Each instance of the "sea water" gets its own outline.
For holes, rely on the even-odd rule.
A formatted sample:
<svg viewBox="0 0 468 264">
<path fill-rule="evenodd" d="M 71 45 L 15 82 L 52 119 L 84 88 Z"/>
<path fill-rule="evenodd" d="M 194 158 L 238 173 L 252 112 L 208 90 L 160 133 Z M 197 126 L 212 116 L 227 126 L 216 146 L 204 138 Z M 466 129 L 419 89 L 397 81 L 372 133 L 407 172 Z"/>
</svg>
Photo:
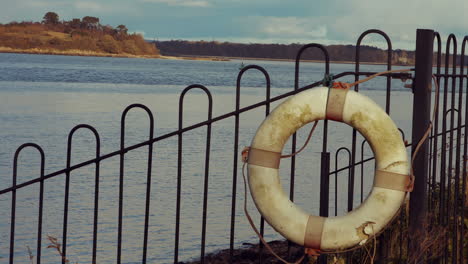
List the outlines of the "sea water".
<svg viewBox="0 0 468 264">
<path fill-rule="evenodd" d="M 13 54 L 0 54 L 0 190 L 12 186 L 13 158 L 16 149 L 23 143 L 32 142 L 41 146 L 45 153 L 45 175 L 65 168 L 68 133 L 77 124 L 90 124 L 98 130 L 101 142 L 101 155 L 118 150 L 120 146 L 121 113 L 129 104 L 138 103 L 146 105 L 154 115 L 154 138 L 178 130 L 180 93 L 190 84 L 202 84 L 210 90 L 213 100 L 213 117 L 234 111 L 236 80 L 240 65 L 258 64 L 270 73 L 272 97 L 294 90 L 294 63 L 267 61 L 203 61 L 109 58 Z M 241 247 L 245 243 L 257 243 L 258 239 L 246 221 L 242 208 L 244 192 L 240 168 L 233 168 L 234 148 L 234 117 L 212 124 L 209 171 L 207 217 L 206 253 L 229 248 L 233 176 L 234 169 L 238 173 L 236 197 L 235 247 Z M 156 142 L 153 151 L 148 253 L 148 263 L 172 263 L 174 257 L 177 173 L 177 156 L 178 140 L 176 136 Z M 190 260 L 200 256 L 203 194 L 207 130 L 206 126 L 183 134 L 181 214 L 179 260 Z M 141 261 L 143 240 L 148 147 L 143 147 L 125 154 L 122 263 L 137 263 Z M 71 172 L 67 241 L 67 257 L 72 262 L 91 263 L 94 202 L 94 164 Z M 119 155 L 100 162 L 99 219 L 97 242 L 97 263 L 115 263 L 117 251 Z M 294 201 L 311 214 L 318 214 L 320 186 L 320 154 L 322 150 L 323 126 L 319 125 L 309 145 L 304 152 L 297 156 Z M 17 190 L 17 201 L 15 239 L 15 263 L 29 263 L 28 246 L 36 255 L 39 183 Z M 55 263 L 61 261 L 56 251 L 48 247 L 47 234 L 62 239 L 65 178 L 64 173 L 45 181 L 42 257 L 43 263 Z M 391 116 L 408 138 L 411 134 L 412 94 L 400 80 L 392 80 Z M 334 152 L 341 147 L 351 148 L 352 129 L 345 124 L 330 122 L 328 130 L 328 150 L 331 154 L 330 168 L 347 166 L 348 158 L 342 151 L 336 160 Z M 205 121 L 208 115 L 208 98 L 201 90 L 193 90 L 186 95 L 183 104 L 183 127 Z M 129 112 L 125 121 L 125 147 L 149 139 L 149 118 L 143 110 L 136 109 Z M 265 80 L 260 72 L 254 70 L 246 73 L 241 83 L 241 108 L 265 100 Z M 0 262 L 7 261 L 9 254 L 11 198 L 12 194 L 0 195 Z M 71 165 L 93 158 L 95 154 L 95 139 L 89 131 L 79 130 L 72 139 Z M 330 215 L 334 215 L 336 202 L 338 216 L 346 213 L 348 170 L 337 174 L 337 190 L 335 190 L 335 174 L 330 177 Z M 265 116 L 265 107 L 259 108 L 240 115 L 239 149 L 249 145 L 256 129 Z M 20 153 L 17 184 L 39 177 L 40 159 L 36 151 L 29 148 Z M 360 91 L 385 108 L 386 80 L 385 76 L 360 85 Z M 354 204 L 359 205 L 371 188 L 374 162 L 364 165 L 364 183 L 361 188 L 360 167 L 356 171 Z M 324 63 L 301 63 L 299 87 L 321 80 L 324 76 Z M 289 193 L 290 162 L 281 163 L 282 183 L 285 191 Z M 355 70 L 353 64 L 331 64 L 330 71 L 336 73 Z M 361 65 L 361 71 L 385 71 L 387 66 L 373 65 Z M 279 235 L 266 224 L 265 236 L 267 240 L 282 239 Z M 307 125 L 298 132 L 298 146 L 302 145 L 311 126 Z M 259 215 L 250 198 L 249 209 L 258 225 Z M 370 148 L 364 144 L 363 157 L 372 157 Z M 358 136 L 358 154 L 360 158 L 362 137 Z M 353 81 L 355 77 L 351 76 L 341 80 Z M 289 142 L 283 152 L 290 153 Z M 280 102 L 272 103 L 272 109 Z"/>
</svg>

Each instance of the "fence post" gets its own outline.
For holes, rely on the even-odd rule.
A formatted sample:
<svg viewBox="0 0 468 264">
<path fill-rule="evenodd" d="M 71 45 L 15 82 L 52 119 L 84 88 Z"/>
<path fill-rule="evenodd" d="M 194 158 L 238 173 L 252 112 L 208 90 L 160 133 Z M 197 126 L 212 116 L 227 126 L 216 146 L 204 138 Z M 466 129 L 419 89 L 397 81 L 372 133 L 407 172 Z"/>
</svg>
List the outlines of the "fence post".
<svg viewBox="0 0 468 264">
<path fill-rule="evenodd" d="M 321 163 L 320 186 L 320 204 L 319 215 L 323 217 L 328 217 L 329 213 L 329 183 L 330 153 L 323 151 L 321 154 Z M 318 260 L 318 264 L 327 264 L 327 259 L 326 255 L 321 255 Z"/>
<path fill-rule="evenodd" d="M 319 215 L 324 217 L 328 217 L 329 213 L 329 179 L 330 154 L 329 152 L 322 152 L 321 157 L 321 166 L 320 187 L 320 204 Z"/>
<path fill-rule="evenodd" d="M 413 105 L 412 128 L 412 153 L 413 153 L 419 141 L 423 136 L 428 127 L 430 122 L 431 86 L 433 54 L 433 48 L 434 30 L 418 29 L 416 39 L 415 75 L 413 91 Z M 409 224 L 409 242 L 410 250 L 407 252 L 417 252 L 419 248 L 419 242 L 416 236 L 421 232 L 424 227 L 423 223 L 426 221 L 427 209 L 427 195 L 428 165 L 428 140 L 421 146 L 421 147 L 414 161 L 413 168 L 415 179 L 414 188 L 410 197 Z"/>
</svg>

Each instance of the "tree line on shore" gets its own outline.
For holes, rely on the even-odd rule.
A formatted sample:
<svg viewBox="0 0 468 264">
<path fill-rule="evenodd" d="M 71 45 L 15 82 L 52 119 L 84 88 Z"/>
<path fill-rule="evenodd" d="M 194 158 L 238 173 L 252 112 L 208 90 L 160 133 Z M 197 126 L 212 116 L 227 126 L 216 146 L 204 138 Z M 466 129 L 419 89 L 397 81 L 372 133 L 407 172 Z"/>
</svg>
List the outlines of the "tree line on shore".
<svg viewBox="0 0 468 264">
<path fill-rule="evenodd" d="M 276 59 L 282 59 L 295 60 L 297 52 L 304 44 L 250 44 L 210 41 L 197 41 L 172 40 L 168 41 L 155 41 L 155 45 L 160 49 L 162 55 L 171 56 L 207 56 L 226 57 Z M 331 61 L 346 62 L 351 62 L 355 61 L 356 55 L 356 46 L 352 45 L 328 45 L 326 47 Z M 360 49 L 360 61 L 374 63 L 387 63 L 388 58 L 386 50 L 375 47 L 363 45 Z M 415 52 L 406 50 L 397 49 L 392 51 L 391 63 L 397 65 L 414 65 L 415 61 Z M 306 50 L 303 54 L 302 59 L 309 60 L 324 60 L 324 55 L 319 49 L 313 48 Z M 445 54 L 442 54 L 442 66 L 445 61 Z M 457 55 L 457 64 L 460 64 L 461 57 Z M 437 57 L 434 53 L 434 64 L 436 64 Z M 449 64 L 452 65 L 452 57 L 449 57 Z M 464 61 L 468 66 L 468 56 Z"/>
<path fill-rule="evenodd" d="M 157 56 L 159 52 L 155 45 L 147 42 L 140 34 L 130 33 L 125 25 L 119 25 L 115 28 L 109 25 L 101 25 L 99 17 L 86 16 L 82 18 L 74 18 L 68 21 L 60 20 L 58 15 L 54 12 L 47 12 L 44 16 L 41 22 L 24 21 L 22 22 L 11 22 L 7 24 L 0 24 L 0 46 L 15 49 L 26 50 L 30 49 L 51 50 L 58 50 L 62 51 L 73 50 L 90 51 L 99 53 L 118 54 L 145 55 L 150 55 Z"/>
<path fill-rule="evenodd" d="M 181 56 L 185 55 L 196 56 L 240 57 L 245 58 L 287 59 L 295 59 L 297 53 L 304 44 L 249 44 L 209 41 L 194 41 L 172 40 L 170 41 L 159 41 L 155 42 L 163 55 L 174 56 Z M 351 45 L 328 45 L 326 48 L 332 61 L 355 61 L 355 46 Z M 387 62 L 387 51 L 375 47 L 367 46 L 361 46 L 360 60 L 364 62 L 384 63 Z M 402 50 L 394 50 L 392 58 L 392 63 L 397 64 L 410 64 L 414 63 L 414 52 Z M 315 48 L 305 50 L 301 59 L 310 60 L 325 60 L 323 52 Z"/>
</svg>

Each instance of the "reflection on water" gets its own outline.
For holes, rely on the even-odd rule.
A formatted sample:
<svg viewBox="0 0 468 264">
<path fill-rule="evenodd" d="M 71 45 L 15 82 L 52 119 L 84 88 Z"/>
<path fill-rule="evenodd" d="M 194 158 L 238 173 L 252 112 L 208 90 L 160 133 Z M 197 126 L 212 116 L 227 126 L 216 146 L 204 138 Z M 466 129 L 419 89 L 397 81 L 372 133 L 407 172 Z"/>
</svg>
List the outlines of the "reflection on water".
<svg viewBox="0 0 468 264">
<path fill-rule="evenodd" d="M 13 153 L 24 142 L 35 142 L 43 148 L 46 154 L 46 174 L 64 168 L 66 163 L 66 145 L 68 133 L 75 125 L 86 123 L 95 127 L 100 134 L 103 154 L 117 150 L 120 145 L 120 122 L 122 109 L 133 103 L 142 103 L 151 109 L 155 118 L 155 137 L 177 130 L 178 124 L 179 94 L 188 84 L 199 83 L 207 86 L 213 94 L 213 117 L 232 111 L 235 105 L 235 84 L 239 61 L 217 62 L 78 57 L 35 55 L 0 54 L 0 171 L 1 189 L 11 186 Z M 174 245 L 177 174 L 177 136 L 156 142 L 153 149 L 148 256 L 149 263 L 170 263 L 173 259 Z M 233 172 L 241 175 L 240 167 L 233 169 L 233 159 L 239 153 L 233 153 L 234 137 L 234 117 L 213 124 L 209 170 L 206 252 L 229 248 Z M 179 260 L 195 259 L 200 254 L 206 134 L 206 126 L 183 134 L 183 153 L 181 215 Z M 148 148 L 129 151 L 125 156 L 123 238 L 122 263 L 136 263 L 141 261 L 143 237 Z M 94 204 L 94 164 L 71 172 L 67 252 L 70 260 L 88 264 L 91 260 Z M 119 156 L 101 161 L 99 190 L 98 263 L 112 263 L 116 260 L 119 174 Z M 323 129 L 319 126 L 309 147 L 297 157 L 295 195 L 295 202 L 311 213 L 318 214 L 320 152 Z M 37 183 L 17 191 L 15 250 L 16 263 L 29 263 L 27 249 L 28 245 L 35 255 L 39 189 Z M 53 250 L 47 248 L 46 234 L 62 238 L 65 174 L 45 181 L 42 259 L 48 263 L 58 262 L 59 258 Z M 272 97 L 293 90 L 294 63 L 253 61 L 268 70 L 272 81 Z M 410 136 L 411 93 L 404 90 L 402 82 L 394 81 L 392 108 L 392 118 Z M 148 140 L 149 122 L 145 112 L 136 108 L 126 116 L 125 146 Z M 204 121 L 207 116 L 207 100 L 205 94 L 194 90 L 185 97 L 183 118 L 185 126 Z M 245 242 L 255 243 L 257 239 L 242 213 L 243 189 L 241 178 L 237 177 L 235 243 L 238 248 Z M 264 78 L 256 71 L 246 74 L 242 82 L 241 106 L 246 106 L 265 99 Z M 95 139 L 89 131 L 79 130 L 73 138 L 72 165 L 94 157 Z M 0 259 L 8 259 L 9 243 L 11 194 L 0 195 L 0 233 L 4 239 L 0 243 Z M 264 107 L 241 115 L 239 148 L 248 145 L 265 113 Z M 329 149 L 332 154 L 331 168 L 334 169 L 334 151 L 342 146 L 350 147 L 351 130 L 347 125 L 329 122 Z M 18 183 L 38 177 L 39 161 L 36 151 L 27 149 L 20 156 L 18 171 Z M 301 86 L 322 79 L 324 65 L 306 62 L 301 68 Z M 383 106 L 385 97 L 384 87 L 385 79 L 377 79 L 360 86 L 363 91 Z M 342 172 L 338 178 L 338 211 L 342 215 L 346 209 L 346 196 L 347 172 Z M 289 192 L 290 161 L 283 161 L 281 168 L 284 189 Z M 369 179 L 374 163 L 365 165 L 366 179 L 363 192 L 368 192 L 372 183 Z M 331 70 L 336 73 L 353 69 L 353 65 L 332 65 Z M 267 239 L 281 239 L 274 230 L 267 226 L 265 233 Z M 334 212 L 334 176 L 331 180 L 330 212 Z M 302 145 L 310 125 L 299 131 L 298 144 Z M 258 224 L 259 214 L 251 201 L 249 210 Z M 356 205 L 360 203 L 360 177 L 356 181 Z M 383 71 L 383 66 L 363 66 L 363 70 Z M 347 158 L 340 158 L 339 166 L 347 165 Z M 366 148 L 365 157 L 372 155 L 370 149 Z M 284 152 L 289 152 L 289 142 Z"/>
</svg>

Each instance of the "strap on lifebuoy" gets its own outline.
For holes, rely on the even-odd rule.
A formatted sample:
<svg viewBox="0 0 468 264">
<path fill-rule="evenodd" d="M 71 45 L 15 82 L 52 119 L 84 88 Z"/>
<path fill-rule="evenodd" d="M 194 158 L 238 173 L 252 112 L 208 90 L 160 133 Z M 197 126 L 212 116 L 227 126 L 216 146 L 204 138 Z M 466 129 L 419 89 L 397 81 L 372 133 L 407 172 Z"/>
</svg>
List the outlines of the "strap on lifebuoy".
<svg viewBox="0 0 468 264">
<path fill-rule="evenodd" d="M 250 147 L 247 153 L 248 157 L 247 161 L 249 164 L 256 165 L 269 168 L 279 169 L 281 154 L 280 152 L 274 152 L 266 150 L 254 148 Z"/>
<path fill-rule="evenodd" d="M 374 178 L 374 186 L 377 187 L 408 192 L 412 192 L 412 177 L 409 175 L 400 174 L 392 172 L 380 170 L 376 170 Z"/>
<path fill-rule="evenodd" d="M 346 100 L 346 96 L 349 89 L 347 88 L 350 86 L 346 86 L 341 83 L 337 84 L 338 83 L 334 83 L 334 85 L 331 89 L 330 87 L 328 97 L 326 108 L 326 119 L 341 122 L 343 121 L 343 114 L 344 104 Z"/>
<path fill-rule="evenodd" d="M 309 215 L 308 221 L 306 227 L 304 241 L 304 247 L 311 249 L 320 249 L 324 223 L 325 221 L 325 217 L 315 216 L 313 215 Z"/>
</svg>

